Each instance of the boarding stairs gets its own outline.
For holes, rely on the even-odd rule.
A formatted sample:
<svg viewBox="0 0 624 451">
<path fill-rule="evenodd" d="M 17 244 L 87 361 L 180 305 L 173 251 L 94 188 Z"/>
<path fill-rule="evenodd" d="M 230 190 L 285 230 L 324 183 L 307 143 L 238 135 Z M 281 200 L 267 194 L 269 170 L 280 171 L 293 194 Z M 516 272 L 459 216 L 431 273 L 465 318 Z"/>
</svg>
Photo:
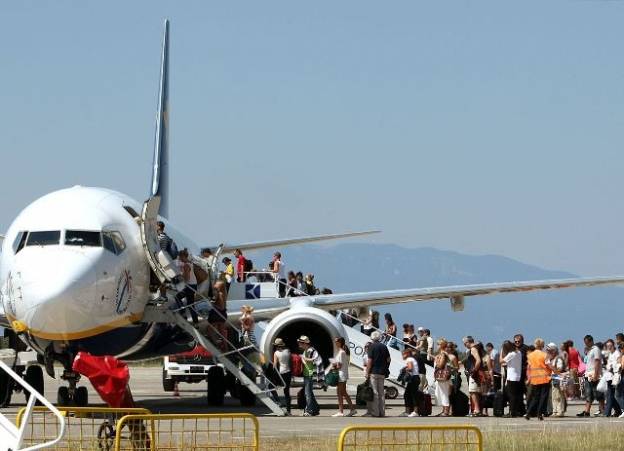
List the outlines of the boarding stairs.
<svg viewBox="0 0 624 451">
<path fill-rule="evenodd" d="M 22 386 L 24 390 L 30 394 L 19 428 L 4 415 L 0 412 L 0 451 L 31 451 L 51 447 L 60 441 L 64 435 L 65 431 L 65 418 L 52 404 L 16 373 L 0 358 L 0 370 L 4 372 Z M 45 407 L 57 418 L 58 423 L 57 436 L 52 440 L 24 448 L 21 448 L 36 402 L 40 403 Z"/>
</svg>

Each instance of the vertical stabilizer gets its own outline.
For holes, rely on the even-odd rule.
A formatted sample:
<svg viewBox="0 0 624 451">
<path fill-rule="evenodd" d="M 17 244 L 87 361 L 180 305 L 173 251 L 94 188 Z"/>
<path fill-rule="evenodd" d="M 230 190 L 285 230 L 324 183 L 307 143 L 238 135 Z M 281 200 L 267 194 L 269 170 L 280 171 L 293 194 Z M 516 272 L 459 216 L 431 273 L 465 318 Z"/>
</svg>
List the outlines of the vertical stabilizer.
<svg viewBox="0 0 624 451">
<path fill-rule="evenodd" d="M 164 23 L 164 34 L 163 38 L 159 89 L 154 148 L 152 183 L 150 197 L 159 196 L 161 200 L 159 212 L 160 216 L 168 219 L 169 211 L 169 157 L 168 134 L 169 127 L 168 106 L 168 73 L 169 63 L 168 59 L 169 47 L 169 21 L 167 18 Z"/>
</svg>

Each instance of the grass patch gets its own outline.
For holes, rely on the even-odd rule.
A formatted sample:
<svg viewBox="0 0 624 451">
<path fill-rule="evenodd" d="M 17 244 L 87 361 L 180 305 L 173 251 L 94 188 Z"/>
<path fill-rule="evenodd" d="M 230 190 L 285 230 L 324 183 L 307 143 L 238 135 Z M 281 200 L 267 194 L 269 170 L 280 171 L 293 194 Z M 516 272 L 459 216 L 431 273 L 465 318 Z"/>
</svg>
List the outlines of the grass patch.
<svg viewBox="0 0 624 451">
<path fill-rule="evenodd" d="M 608 451 L 624 448 L 624 429 L 617 424 L 560 429 L 555 426 L 544 425 L 542 429 L 531 431 L 517 432 L 513 430 L 505 431 L 483 431 L 484 445 L 484 450 L 489 451 Z M 260 450 L 273 451 L 279 449 L 286 449 L 294 451 L 315 451 L 336 450 L 338 434 L 324 434 L 315 436 L 291 436 L 279 438 L 260 439 Z M 411 447 L 401 447 L 402 450 L 415 449 L 413 450 L 429 449 L 429 445 L 420 448 L 415 445 Z M 449 447 L 444 450 L 465 449 L 460 447 L 454 448 Z M 371 447 L 371 449 L 379 450 L 380 448 Z M 383 448 L 388 450 L 393 448 Z"/>
</svg>

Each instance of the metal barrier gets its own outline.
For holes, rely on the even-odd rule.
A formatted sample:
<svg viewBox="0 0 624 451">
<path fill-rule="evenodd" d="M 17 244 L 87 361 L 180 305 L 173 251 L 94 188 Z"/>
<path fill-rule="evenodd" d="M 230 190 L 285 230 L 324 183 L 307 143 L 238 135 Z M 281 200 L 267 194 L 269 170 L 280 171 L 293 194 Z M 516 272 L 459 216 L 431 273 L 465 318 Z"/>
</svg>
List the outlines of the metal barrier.
<svg viewBox="0 0 624 451">
<path fill-rule="evenodd" d="M 456 450 L 469 451 L 482 451 L 482 435 L 478 427 L 467 425 L 433 426 L 399 425 L 394 426 L 388 425 L 378 426 L 372 425 L 347 426 L 339 436 L 337 447 L 338 451 L 355 450 L 377 450 L 452 451 Z"/>
<path fill-rule="evenodd" d="M 113 449 L 116 433 L 115 425 L 119 419 L 126 415 L 133 414 L 150 414 L 149 409 L 139 408 L 105 408 L 73 407 L 57 407 L 65 419 L 65 432 L 61 440 L 50 449 L 67 451 L 84 450 L 82 449 L 108 451 Z M 39 443 L 44 439 L 57 436 L 60 425 L 58 419 L 43 407 L 36 407 L 25 425 L 26 432 L 23 442 L 24 447 Z M 16 424 L 20 428 L 26 408 L 21 408 L 17 415 Z"/>
<path fill-rule="evenodd" d="M 178 450 L 194 451 L 200 449 L 212 449 L 225 450 L 232 449 L 257 451 L 259 447 L 259 426 L 257 418 L 253 415 L 244 413 L 232 414 L 169 414 L 147 415 L 128 415 L 118 420 L 116 430 L 122 432 L 116 436 L 114 449 L 118 451 L 127 450 L 137 451 Z"/>
</svg>

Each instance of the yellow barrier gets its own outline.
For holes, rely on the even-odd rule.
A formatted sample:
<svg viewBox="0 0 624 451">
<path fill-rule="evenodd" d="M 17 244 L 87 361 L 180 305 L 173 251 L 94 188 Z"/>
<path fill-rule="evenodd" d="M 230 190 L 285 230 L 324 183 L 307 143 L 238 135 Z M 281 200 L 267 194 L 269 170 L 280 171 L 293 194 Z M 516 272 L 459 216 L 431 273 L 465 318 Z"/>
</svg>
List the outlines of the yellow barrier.
<svg viewBox="0 0 624 451">
<path fill-rule="evenodd" d="M 338 451 L 357 450 L 377 450 L 452 451 L 456 450 L 469 451 L 482 451 L 482 434 L 478 428 L 470 425 L 428 426 L 407 425 L 403 426 L 399 425 L 395 426 L 387 425 L 380 426 L 370 425 L 347 426 L 339 436 L 337 447 Z"/>
<path fill-rule="evenodd" d="M 179 450 L 194 451 L 200 449 L 212 449 L 225 450 L 232 449 L 257 451 L 259 447 L 259 425 L 256 417 L 246 413 L 237 413 L 233 414 L 170 414 L 148 415 L 126 415 L 118 421 L 116 429 L 118 433 L 115 440 L 115 450 L 149 451 L 162 450 Z"/>
<path fill-rule="evenodd" d="M 150 414 L 149 409 L 137 408 L 129 408 L 121 409 L 111 408 L 67 407 L 58 407 L 58 409 L 66 418 L 65 434 L 62 440 L 50 449 L 71 451 L 80 450 L 98 450 L 107 451 L 112 449 L 115 438 L 115 432 L 114 427 L 118 420 L 128 414 Z M 44 407 L 35 407 L 29 422 L 26 426 L 27 433 L 23 443 L 24 447 L 36 445 L 57 436 L 59 425 L 55 416 Z M 16 424 L 20 428 L 25 409 L 21 408 L 17 415 Z"/>
</svg>

